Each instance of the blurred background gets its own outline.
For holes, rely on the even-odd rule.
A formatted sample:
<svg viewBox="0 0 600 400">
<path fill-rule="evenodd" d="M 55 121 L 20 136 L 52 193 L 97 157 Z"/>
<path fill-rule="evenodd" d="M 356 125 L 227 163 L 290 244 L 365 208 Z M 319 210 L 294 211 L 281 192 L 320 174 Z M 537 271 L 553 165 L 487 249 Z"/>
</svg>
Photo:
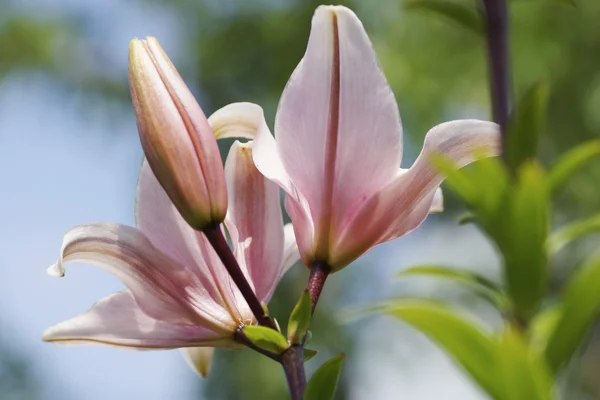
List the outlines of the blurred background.
<svg viewBox="0 0 600 400">
<path fill-rule="evenodd" d="M 64 348 L 41 342 L 44 328 L 88 309 L 93 302 L 122 287 L 113 277 L 89 266 L 72 265 L 65 279 L 51 279 L 44 271 L 58 256 L 62 235 L 72 226 L 86 222 L 117 222 L 133 225 L 133 204 L 138 169 L 142 159 L 127 83 L 127 48 L 131 37 L 157 36 L 208 114 L 233 101 L 252 101 L 264 106 L 271 127 L 277 102 L 289 76 L 305 50 L 313 10 L 321 3 L 314 0 L 0 0 L 0 285 L 0 400 L 210 399 L 286 399 L 284 375 L 277 364 L 250 351 L 218 351 L 210 378 L 201 381 L 184 363 L 177 351 L 139 352 L 97 347 Z M 420 279 L 393 280 L 396 271 L 415 264 L 438 263 L 476 270 L 498 281 L 499 263 L 493 248 L 475 227 L 457 225 L 457 218 L 465 208 L 447 191 L 446 214 L 431 216 L 420 229 L 394 242 L 380 246 L 328 281 L 313 327 L 314 338 L 309 347 L 319 350 L 319 356 L 307 364 L 310 373 L 329 356 L 344 351 L 348 355 L 337 399 L 482 399 L 486 398 L 445 355 L 420 334 L 398 322 L 382 317 L 364 319 L 347 325 L 340 322 L 340 309 L 397 296 L 426 296 L 446 299 L 460 305 L 489 325 L 498 321 L 490 308 L 467 293 L 442 282 Z M 402 0 L 343 1 L 353 8 L 366 26 L 398 101 L 404 124 L 405 168 L 413 162 L 429 127 L 446 120 L 468 117 L 489 118 L 484 46 L 480 36 L 436 14 L 407 10 Z M 515 96 L 540 79 L 550 82 L 551 93 L 548 131 L 541 145 L 541 159 L 549 165 L 558 153 L 600 132 L 600 0 L 577 0 L 577 8 L 556 0 L 514 0 L 510 2 Z M 555 224 L 592 213 L 600 207 L 600 162 L 577 174 L 557 200 Z M 600 399 L 600 335 L 593 335 L 582 354 L 582 368 L 571 372 L 569 399 Z M 307 270 L 298 265 L 282 283 L 269 307 L 284 321 L 306 282 Z M 552 287 L 559 288 L 566 273 L 594 248 L 593 238 L 563 251 L 554 263 Z"/>
</svg>

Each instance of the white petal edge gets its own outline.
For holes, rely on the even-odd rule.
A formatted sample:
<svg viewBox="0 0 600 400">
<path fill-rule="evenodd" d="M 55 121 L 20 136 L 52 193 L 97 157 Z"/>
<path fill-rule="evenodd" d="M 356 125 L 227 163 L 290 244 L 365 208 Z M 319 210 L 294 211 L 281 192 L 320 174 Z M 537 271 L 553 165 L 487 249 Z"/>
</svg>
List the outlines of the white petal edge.
<svg viewBox="0 0 600 400">
<path fill-rule="evenodd" d="M 212 129 L 216 139 L 233 138 L 241 138 L 254 139 L 260 126 L 264 121 L 264 114 L 262 108 L 257 104 L 246 102 L 239 102 L 237 103 L 232 103 L 221 108 L 212 114 L 208 119 L 209 124 Z"/>
</svg>

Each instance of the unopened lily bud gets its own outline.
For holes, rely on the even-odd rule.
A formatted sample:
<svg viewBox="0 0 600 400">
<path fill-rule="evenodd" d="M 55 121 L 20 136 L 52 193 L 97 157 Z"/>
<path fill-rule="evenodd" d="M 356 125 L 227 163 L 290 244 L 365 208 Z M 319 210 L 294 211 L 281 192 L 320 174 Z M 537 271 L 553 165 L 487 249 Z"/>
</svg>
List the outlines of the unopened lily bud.
<svg viewBox="0 0 600 400">
<path fill-rule="evenodd" d="M 134 39 L 130 42 L 129 55 L 129 76 L 132 99 L 136 114 L 140 140 L 150 167 L 175 206 L 189 225 L 200 231 L 212 223 L 223 222 L 227 208 L 227 194 L 222 163 L 217 143 L 207 119 L 199 105 L 156 39 L 150 37 L 145 40 Z"/>
</svg>

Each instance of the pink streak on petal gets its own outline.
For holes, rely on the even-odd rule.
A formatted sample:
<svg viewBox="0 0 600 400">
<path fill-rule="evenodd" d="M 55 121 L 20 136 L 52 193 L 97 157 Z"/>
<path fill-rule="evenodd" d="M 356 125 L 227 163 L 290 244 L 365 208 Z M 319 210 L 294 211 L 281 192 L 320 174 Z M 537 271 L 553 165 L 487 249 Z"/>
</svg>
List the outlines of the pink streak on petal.
<svg viewBox="0 0 600 400">
<path fill-rule="evenodd" d="M 284 238 L 283 222 L 280 204 L 279 190 L 276 184 L 266 179 L 256 168 L 252 159 L 252 141 L 245 144 L 236 141 L 231 147 L 225 166 L 225 172 L 228 192 L 230 196 L 230 206 L 225 220 L 228 227 L 234 227 L 235 235 L 231 235 L 236 257 L 240 263 L 245 264 L 256 294 L 261 301 L 268 302 L 281 276 Z"/>
<path fill-rule="evenodd" d="M 307 50 L 304 57 L 294 72 L 283 94 L 277 115 L 275 127 L 280 157 L 291 180 L 307 203 L 315 226 L 316 253 L 327 253 L 326 246 L 349 216 L 355 213 L 360 204 L 393 179 L 401 159 L 401 126 L 395 99 L 384 77 L 365 31 L 357 17 L 345 7 L 319 7 L 314 16 Z"/>
<path fill-rule="evenodd" d="M 151 317 L 174 324 L 197 324 L 205 326 L 217 332 L 232 332 L 238 324 L 223 308 L 213 305 L 203 293 L 202 284 L 197 276 L 171 258 L 154 247 L 141 231 L 124 225 L 99 223 L 83 225 L 74 228 L 65 234 L 60 258 L 57 263 L 62 267 L 66 262 L 75 261 L 93 264 L 113 274 L 125 284 L 132 293 L 141 309 Z"/>
<path fill-rule="evenodd" d="M 173 324 L 150 317 L 140 309 L 131 293 L 126 290 L 109 296 L 97 302 L 90 310 L 71 319 L 50 327 L 43 335 L 43 340 L 60 344 L 72 345 L 83 344 L 100 344 L 129 347 L 140 349 L 165 349 L 189 346 L 209 345 L 226 347 L 236 346 L 231 335 L 218 334 L 204 327 L 196 325 L 183 325 Z"/>
</svg>

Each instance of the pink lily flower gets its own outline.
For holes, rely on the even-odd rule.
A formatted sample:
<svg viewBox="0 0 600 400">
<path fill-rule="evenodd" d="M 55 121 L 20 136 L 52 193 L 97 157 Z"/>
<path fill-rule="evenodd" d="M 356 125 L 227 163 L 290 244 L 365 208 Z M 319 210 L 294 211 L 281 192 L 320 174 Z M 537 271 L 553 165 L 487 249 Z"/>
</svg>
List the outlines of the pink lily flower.
<svg viewBox="0 0 600 400">
<path fill-rule="evenodd" d="M 494 123 L 476 120 L 455 120 L 437 125 L 428 132 L 420 155 L 410 169 L 399 169 L 402 156 L 402 128 L 396 101 L 380 67 L 371 43 L 361 22 L 351 10 L 340 6 L 319 6 L 314 15 L 306 53 L 293 73 L 282 95 L 275 121 L 276 141 L 259 115 L 254 117 L 257 132 L 253 162 L 266 177 L 279 185 L 286 192 L 286 207 L 292 221 L 304 264 L 325 263 L 332 273 L 342 268 L 376 245 L 399 237 L 417 228 L 431 211 L 439 211 L 443 205 L 439 186 L 443 178 L 430 163 L 430 155 L 440 153 L 452 159 L 459 168 L 475 160 L 474 154 L 498 155 L 500 148 L 499 127 Z"/>
<path fill-rule="evenodd" d="M 145 160 L 138 181 L 136 208 L 136 228 L 110 223 L 85 224 L 74 228 L 65 235 L 59 261 L 48 269 L 51 275 L 64 276 L 64 263 L 73 261 L 93 264 L 113 274 L 123 282 L 127 289 L 100 300 L 87 312 L 49 328 L 43 335 L 43 340 L 60 344 L 101 344 L 142 349 L 160 349 L 183 348 L 184 357 L 202 376 L 207 374 L 212 356 L 212 347 L 239 348 L 240 344 L 233 339 L 238 327 L 255 323 L 255 318 L 217 255 L 203 234 L 192 229 L 182 217 L 159 183 Z M 230 151 L 225 166 L 225 178 L 229 195 L 229 207 L 225 220 L 237 261 L 259 300 L 267 303 L 282 275 L 299 259 L 292 226 L 283 226 L 278 187 L 260 174 L 252 162 L 252 141 L 245 144 L 235 142 Z M 217 135 L 235 134 L 236 119 L 221 111 L 212 118 Z"/>
</svg>

